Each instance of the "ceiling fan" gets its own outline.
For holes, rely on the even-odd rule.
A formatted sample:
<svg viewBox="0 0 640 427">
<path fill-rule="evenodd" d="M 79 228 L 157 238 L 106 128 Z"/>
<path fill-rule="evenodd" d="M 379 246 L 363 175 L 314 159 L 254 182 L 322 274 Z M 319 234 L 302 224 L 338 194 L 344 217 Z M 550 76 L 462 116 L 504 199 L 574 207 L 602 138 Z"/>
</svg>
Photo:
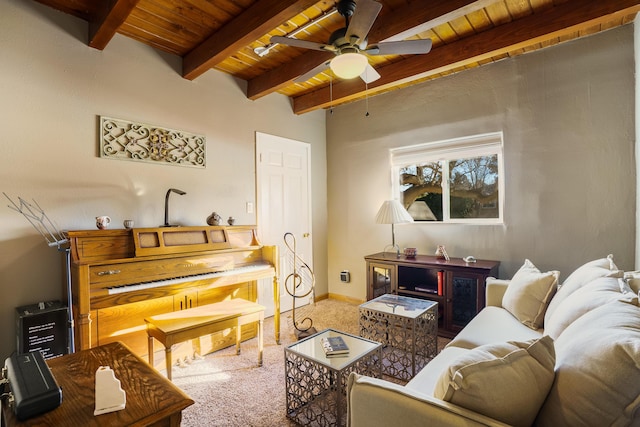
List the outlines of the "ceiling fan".
<svg viewBox="0 0 640 427">
<path fill-rule="evenodd" d="M 329 68 L 340 78 L 349 79 L 360 76 L 367 84 L 377 80 L 382 76 L 369 64 L 367 55 L 383 55 L 426 54 L 431 50 L 432 44 L 431 39 L 424 39 L 384 42 L 368 45 L 367 36 L 383 5 L 373 0 L 358 0 L 357 4 L 352 0 L 340 0 L 337 5 L 337 10 L 345 19 L 345 26 L 333 32 L 328 43 L 324 44 L 282 36 L 274 36 L 270 38 L 271 43 L 278 43 L 301 48 L 332 52 L 336 55 L 331 61 L 323 63 L 297 78 L 295 82 L 304 82 L 319 73 Z"/>
</svg>

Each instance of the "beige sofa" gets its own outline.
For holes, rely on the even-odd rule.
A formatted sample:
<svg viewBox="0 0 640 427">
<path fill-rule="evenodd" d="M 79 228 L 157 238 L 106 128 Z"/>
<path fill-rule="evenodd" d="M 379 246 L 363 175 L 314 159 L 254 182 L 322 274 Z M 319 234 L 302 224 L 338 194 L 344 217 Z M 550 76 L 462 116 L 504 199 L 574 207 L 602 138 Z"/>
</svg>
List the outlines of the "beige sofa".
<svg viewBox="0 0 640 427">
<path fill-rule="evenodd" d="M 486 307 L 420 372 L 405 387 L 385 380 L 351 374 L 348 386 L 348 425 L 352 427 L 399 426 L 472 426 L 476 425 L 603 426 L 640 426 L 640 308 L 638 304 L 638 290 L 634 278 L 640 274 L 619 271 L 611 256 L 582 265 L 559 285 L 557 271 L 540 272 L 528 259 L 511 280 L 487 279 Z"/>
</svg>

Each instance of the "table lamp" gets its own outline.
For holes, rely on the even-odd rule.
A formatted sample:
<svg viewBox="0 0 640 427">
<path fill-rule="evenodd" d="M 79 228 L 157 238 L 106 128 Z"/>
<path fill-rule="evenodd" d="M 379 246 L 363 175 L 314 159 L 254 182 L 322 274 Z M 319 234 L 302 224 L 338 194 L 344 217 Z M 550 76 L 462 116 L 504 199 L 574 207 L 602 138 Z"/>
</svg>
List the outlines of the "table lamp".
<svg viewBox="0 0 640 427">
<path fill-rule="evenodd" d="M 394 225 L 401 223 L 409 223 L 414 222 L 413 218 L 399 201 L 395 200 L 388 200 L 383 203 L 378 212 L 376 218 L 376 223 L 381 224 L 391 224 L 392 228 L 392 246 L 396 251 L 397 257 L 400 258 L 400 251 L 399 247 L 395 242 L 395 234 Z"/>
</svg>

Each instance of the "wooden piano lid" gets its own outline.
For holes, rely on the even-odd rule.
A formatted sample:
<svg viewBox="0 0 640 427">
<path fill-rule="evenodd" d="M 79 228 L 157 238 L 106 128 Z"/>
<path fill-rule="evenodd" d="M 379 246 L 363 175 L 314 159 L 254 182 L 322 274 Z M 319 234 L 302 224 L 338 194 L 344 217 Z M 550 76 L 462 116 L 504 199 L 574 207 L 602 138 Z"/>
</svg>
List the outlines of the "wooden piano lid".
<svg viewBox="0 0 640 427">
<path fill-rule="evenodd" d="M 72 256 L 75 262 L 86 262 L 94 260 L 109 260 L 136 257 L 231 249 L 254 248 L 261 246 L 256 234 L 256 225 L 243 225 L 241 226 L 198 226 L 143 228 L 107 230 L 87 230 L 69 231 L 65 233 L 70 241 Z"/>
</svg>

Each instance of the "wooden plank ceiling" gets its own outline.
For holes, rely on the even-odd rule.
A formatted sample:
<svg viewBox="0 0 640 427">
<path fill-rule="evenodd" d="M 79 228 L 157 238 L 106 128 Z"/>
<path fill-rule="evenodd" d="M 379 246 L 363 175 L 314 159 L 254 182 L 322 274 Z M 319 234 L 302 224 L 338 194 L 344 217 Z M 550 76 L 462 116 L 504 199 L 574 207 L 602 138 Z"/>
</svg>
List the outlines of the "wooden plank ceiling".
<svg viewBox="0 0 640 427">
<path fill-rule="evenodd" d="M 106 1 L 84 0 L 33 0 L 87 21 L 89 46 L 96 49 L 109 49 L 109 42 L 116 33 L 183 58 L 183 72 L 175 78 L 196 79 L 212 68 L 247 81 L 247 97 L 254 100 L 277 91 L 291 98 L 294 113 L 299 114 L 348 102 L 443 76 L 616 27 L 632 21 L 640 8 L 639 0 L 381 0 L 382 9 L 368 35 L 369 44 L 383 41 L 430 38 L 434 44 L 431 52 L 423 55 L 369 56 L 370 64 L 382 75 L 380 79 L 367 85 L 360 79 L 339 80 L 328 70 L 302 83 L 293 82 L 296 78 L 333 57 L 334 53 L 270 44 L 271 35 L 287 36 L 295 33 L 295 38 L 326 44 L 332 32 L 345 26 L 344 18 L 336 12 L 334 0 L 114 0 Z"/>
</svg>

